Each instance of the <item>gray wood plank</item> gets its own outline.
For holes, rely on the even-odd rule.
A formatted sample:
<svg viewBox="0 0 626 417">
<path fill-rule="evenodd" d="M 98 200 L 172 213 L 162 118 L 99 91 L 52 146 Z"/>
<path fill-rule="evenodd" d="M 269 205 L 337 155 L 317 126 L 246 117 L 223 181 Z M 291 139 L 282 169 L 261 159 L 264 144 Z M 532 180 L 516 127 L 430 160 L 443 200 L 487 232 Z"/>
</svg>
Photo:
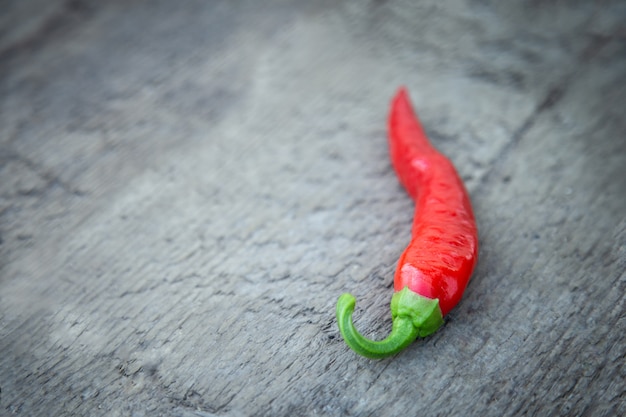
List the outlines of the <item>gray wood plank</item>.
<svg viewBox="0 0 626 417">
<path fill-rule="evenodd" d="M 626 214 L 626 41 L 623 24 L 626 10 L 621 2 L 567 4 L 527 2 L 458 1 L 446 3 L 422 1 L 302 2 L 203 1 L 169 2 L 86 1 L 48 2 L 33 0 L 26 3 L 8 1 L 0 26 L 0 415 L 178 416 L 311 415 L 580 415 L 609 416 L 626 414 Z M 355 323 L 367 335 L 382 339 L 390 329 L 389 304 L 395 262 L 409 239 L 412 203 L 396 181 L 388 160 L 385 125 L 390 96 L 401 83 L 407 86 L 432 141 L 455 162 L 471 193 L 479 225 L 481 245 L 479 265 L 460 305 L 448 315 L 444 328 L 392 358 L 376 362 L 356 356 L 342 341 L 333 316 L 337 296 L 348 290 L 358 298 Z"/>
</svg>

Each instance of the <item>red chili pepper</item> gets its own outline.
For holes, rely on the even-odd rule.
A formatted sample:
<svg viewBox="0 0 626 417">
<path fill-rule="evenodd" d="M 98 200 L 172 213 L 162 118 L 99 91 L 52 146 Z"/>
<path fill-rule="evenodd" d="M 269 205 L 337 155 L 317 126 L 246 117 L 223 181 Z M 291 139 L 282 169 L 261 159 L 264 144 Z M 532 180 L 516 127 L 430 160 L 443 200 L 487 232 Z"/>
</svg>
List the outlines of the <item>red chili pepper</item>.
<svg viewBox="0 0 626 417">
<path fill-rule="evenodd" d="M 392 164 L 400 181 L 415 202 L 415 214 L 412 230 L 412 240 L 400 258 L 395 275 L 394 284 L 395 293 L 391 301 L 393 324 L 391 334 L 383 341 L 373 341 L 363 337 L 355 328 L 351 317 L 357 300 L 350 294 L 343 294 L 337 302 L 337 317 L 339 328 L 347 344 L 359 354 L 372 358 L 380 358 L 395 354 L 407 346 L 419 336 L 424 337 L 434 333 L 443 323 L 443 318 L 460 300 L 476 263 L 478 248 L 477 230 L 468 194 L 452 163 L 431 145 L 411 105 L 406 89 L 401 88 L 393 99 L 389 121 L 389 143 Z"/>
</svg>

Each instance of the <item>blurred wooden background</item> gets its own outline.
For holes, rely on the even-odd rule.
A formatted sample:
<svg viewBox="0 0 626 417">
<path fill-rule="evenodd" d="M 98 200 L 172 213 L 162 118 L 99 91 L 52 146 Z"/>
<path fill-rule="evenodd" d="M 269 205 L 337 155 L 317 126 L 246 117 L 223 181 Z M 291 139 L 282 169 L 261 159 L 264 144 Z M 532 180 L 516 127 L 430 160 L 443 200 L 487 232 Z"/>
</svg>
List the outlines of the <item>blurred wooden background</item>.
<svg viewBox="0 0 626 417">
<path fill-rule="evenodd" d="M 49 416 L 380 416 L 626 415 L 626 6 L 625 2 L 485 1 L 186 1 L 4 0 L 0 7 L 0 415 Z M 371 337 L 382 338 L 390 331 L 389 303 L 394 266 L 409 238 L 413 204 L 398 183 L 387 159 L 386 122 L 389 100 L 399 85 L 406 85 L 433 143 L 453 160 L 471 192 L 482 242 L 479 264 L 464 298 L 439 332 L 392 358 L 377 362 L 356 356 L 341 340 L 334 318 L 335 299 L 346 290 L 357 296 L 356 326 Z"/>
</svg>

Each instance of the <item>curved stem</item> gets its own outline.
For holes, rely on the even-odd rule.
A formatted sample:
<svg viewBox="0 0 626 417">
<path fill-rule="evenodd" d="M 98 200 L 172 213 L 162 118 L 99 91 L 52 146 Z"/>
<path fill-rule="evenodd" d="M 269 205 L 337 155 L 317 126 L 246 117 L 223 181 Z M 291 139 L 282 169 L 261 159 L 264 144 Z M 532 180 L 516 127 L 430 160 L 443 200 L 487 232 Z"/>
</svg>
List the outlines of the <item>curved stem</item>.
<svg viewBox="0 0 626 417">
<path fill-rule="evenodd" d="M 380 341 L 374 341 L 366 338 L 359 333 L 354 326 L 352 316 L 357 300 L 350 294 L 344 294 L 338 299 L 336 311 L 338 324 L 341 333 L 348 346 L 361 355 L 374 359 L 383 358 L 398 353 L 412 342 L 419 336 L 423 337 L 431 334 L 439 328 L 444 321 L 437 300 L 428 299 L 405 288 L 393 295 L 391 306 L 393 321 L 392 331 L 388 337 Z"/>
<path fill-rule="evenodd" d="M 354 326 L 352 318 L 352 314 L 357 300 L 350 294 L 343 294 L 339 299 L 337 303 L 337 318 L 340 331 L 346 343 L 356 352 L 362 355 L 373 359 L 377 359 L 392 355 L 399 352 L 417 338 L 418 332 L 409 318 L 394 319 L 391 333 L 386 339 L 379 341 L 374 341 L 366 338 L 359 333 Z"/>
</svg>

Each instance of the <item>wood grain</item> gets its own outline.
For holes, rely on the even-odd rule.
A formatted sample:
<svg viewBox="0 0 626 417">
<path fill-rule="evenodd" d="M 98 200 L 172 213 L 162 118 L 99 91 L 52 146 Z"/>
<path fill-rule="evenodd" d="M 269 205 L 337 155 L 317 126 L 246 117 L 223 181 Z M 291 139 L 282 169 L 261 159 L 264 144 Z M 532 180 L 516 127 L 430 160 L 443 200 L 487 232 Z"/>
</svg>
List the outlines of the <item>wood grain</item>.
<svg viewBox="0 0 626 417">
<path fill-rule="evenodd" d="M 181 6 L 172 2 L 10 1 L 0 22 L 0 373 L 0 415 L 176 416 L 571 415 L 609 416 L 626 414 L 626 117 L 626 41 L 623 24 L 626 11 L 619 1 L 571 5 L 549 2 L 454 1 L 315 2 L 187 1 Z M 383 338 L 390 329 L 389 304 L 395 262 L 409 239 L 412 205 L 394 176 L 388 160 L 385 123 L 390 97 L 400 84 L 407 86 L 432 141 L 455 162 L 472 195 L 481 241 L 480 261 L 464 298 L 438 333 L 381 362 L 355 356 L 341 340 L 333 315 L 337 296 L 348 290 L 357 297 L 356 326 L 371 337 Z"/>
</svg>

